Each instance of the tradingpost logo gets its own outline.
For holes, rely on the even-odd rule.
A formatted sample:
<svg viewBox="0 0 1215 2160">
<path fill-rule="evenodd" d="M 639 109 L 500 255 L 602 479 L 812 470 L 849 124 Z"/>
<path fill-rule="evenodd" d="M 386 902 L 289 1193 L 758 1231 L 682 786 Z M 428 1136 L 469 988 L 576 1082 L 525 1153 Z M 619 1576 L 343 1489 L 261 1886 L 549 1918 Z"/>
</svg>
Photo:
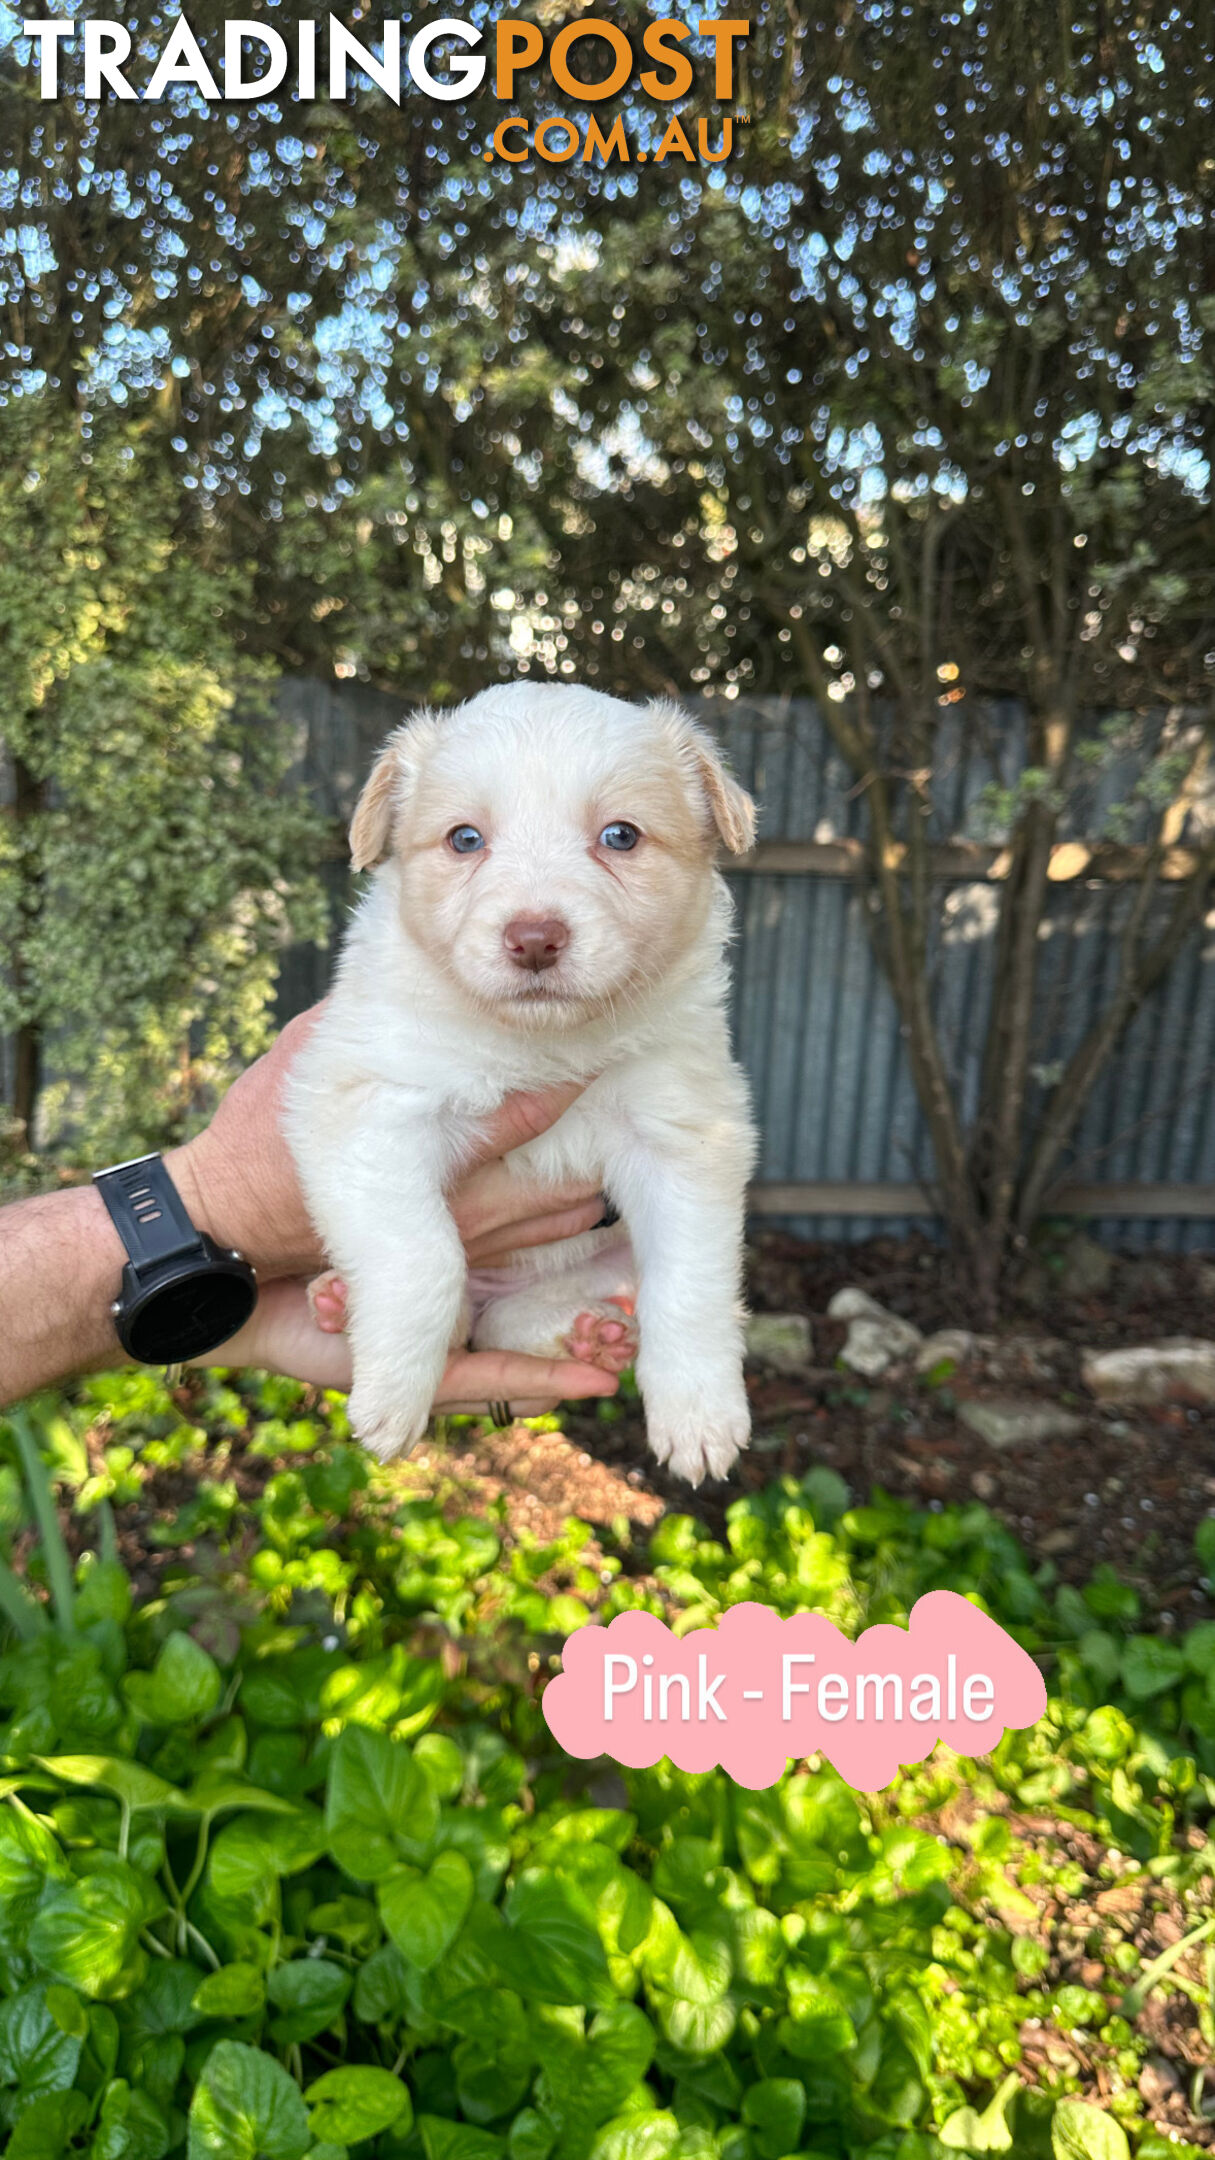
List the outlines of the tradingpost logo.
<svg viewBox="0 0 1215 2160">
<path fill-rule="evenodd" d="M 534 154 L 547 163 L 723 163 L 735 147 L 741 115 L 689 118 L 668 110 L 694 90 L 710 91 L 718 107 L 734 103 L 750 21 L 738 17 L 660 18 L 646 24 L 637 43 L 607 16 L 578 16 L 547 39 L 539 24 L 512 14 L 482 24 L 458 17 L 440 17 L 409 35 L 406 21 L 387 17 L 358 37 L 333 15 L 281 29 L 263 20 L 228 18 L 202 40 L 183 12 L 156 39 L 138 38 L 121 20 L 98 17 L 27 19 L 22 24 L 43 100 L 75 95 L 87 102 L 128 101 L 161 102 L 188 89 L 207 103 L 245 103 L 279 97 L 341 105 L 366 82 L 398 107 L 406 95 L 454 104 L 489 89 L 496 103 L 512 104 L 522 84 L 539 107 L 558 94 L 578 109 L 532 121 L 517 111 L 496 119 L 482 152 L 485 162 L 522 163 Z M 608 124 L 596 108 L 633 91 L 655 109 L 645 123 L 618 112 Z M 595 75 L 587 82 L 571 69 L 574 51 Z"/>
</svg>

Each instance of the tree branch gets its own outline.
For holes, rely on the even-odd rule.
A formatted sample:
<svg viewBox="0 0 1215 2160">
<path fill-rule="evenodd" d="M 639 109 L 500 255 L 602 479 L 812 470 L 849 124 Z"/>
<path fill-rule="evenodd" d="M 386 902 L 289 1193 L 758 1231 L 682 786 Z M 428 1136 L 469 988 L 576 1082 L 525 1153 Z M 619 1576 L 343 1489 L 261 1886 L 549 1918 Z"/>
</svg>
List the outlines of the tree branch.
<svg viewBox="0 0 1215 2160">
<path fill-rule="evenodd" d="M 1094 1085 L 1125 1028 L 1156 984 L 1162 979 L 1204 911 L 1215 876 L 1215 843 L 1213 839 L 1204 847 L 1197 870 L 1176 895 L 1164 931 L 1145 953 L 1139 953 L 1139 939 L 1157 888 L 1157 878 L 1145 876 L 1121 939 L 1122 961 L 1119 982 L 1110 1003 L 1073 1054 L 1043 1116 L 1018 1199 L 1016 1217 L 1019 1230 L 1026 1232 L 1043 1209 L 1061 1153 L 1071 1136 Z"/>
</svg>

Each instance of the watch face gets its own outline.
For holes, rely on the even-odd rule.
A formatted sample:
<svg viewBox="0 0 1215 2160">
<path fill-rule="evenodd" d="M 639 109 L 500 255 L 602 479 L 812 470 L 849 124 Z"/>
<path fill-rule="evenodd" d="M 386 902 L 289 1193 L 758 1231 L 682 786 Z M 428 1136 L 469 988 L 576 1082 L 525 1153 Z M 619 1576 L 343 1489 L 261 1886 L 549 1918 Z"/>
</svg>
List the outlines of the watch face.
<svg viewBox="0 0 1215 2160">
<path fill-rule="evenodd" d="M 126 1348 L 138 1362 L 153 1364 L 186 1362 L 218 1347 L 244 1324 L 256 1304 L 256 1289 L 244 1274 L 226 1273 L 216 1269 L 191 1274 L 156 1291 L 126 1325 Z"/>
</svg>

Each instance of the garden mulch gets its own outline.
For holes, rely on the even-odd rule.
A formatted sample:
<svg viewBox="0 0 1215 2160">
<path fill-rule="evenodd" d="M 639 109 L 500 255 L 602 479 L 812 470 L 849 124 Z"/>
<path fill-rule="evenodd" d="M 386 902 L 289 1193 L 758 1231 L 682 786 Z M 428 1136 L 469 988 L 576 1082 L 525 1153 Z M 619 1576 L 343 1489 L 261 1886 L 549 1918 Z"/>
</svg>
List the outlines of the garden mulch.
<svg viewBox="0 0 1215 2160">
<path fill-rule="evenodd" d="M 796 1380 L 749 1374 L 755 1425 L 753 1444 L 728 1483 L 690 1490 L 661 1471 L 647 1455 L 640 1409 L 629 1405 L 614 1423 L 575 1409 L 566 1415 L 569 1509 L 597 1522 L 610 1518 L 585 1512 L 595 1497 L 579 1458 L 590 1453 L 596 1470 L 613 1469 L 679 1511 L 694 1510 L 718 1529 L 730 1500 L 785 1470 L 799 1476 L 818 1463 L 840 1472 L 860 1500 L 876 1486 L 929 1508 L 980 1499 L 1014 1531 L 1033 1561 L 1051 1560 L 1061 1579 L 1083 1584 L 1102 1561 L 1137 1588 L 1154 1623 L 1165 1634 L 1215 1610 L 1198 1579 L 1193 1540 L 1200 1520 L 1215 1511 L 1215 1408 L 1170 1403 L 1153 1409 L 1117 1409 L 1095 1403 L 1080 1379 L 1081 1353 L 1136 1345 L 1176 1334 L 1215 1338 L 1215 1271 L 1210 1260 L 1162 1255 L 1116 1261 L 1109 1286 L 1100 1296 L 1042 1295 L 1040 1278 L 1025 1299 L 1011 1298 L 994 1335 L 1006 1353 L 993 1373 L 958 1371 L 946 1386 L 929 1387 L 908 1370 L 870 1383 L 837 1368 L 847 1329 L 824 1316 L 836 1291 L 855 1284 L 927 1334 L 968 1321 L 964 1300 L 944 1252 L 925 1238 L 877 1239 L 853 1246 L 807 1242 L 775 1231 L 760 1237 L 749 1253 L 749 1293 L 753 1310 L 805 1313 L 814 1327 L 816 1367 Z M 1064 1406 L 1085 1421 L 1076 1438 L 995 1451 L 959 1420 L 955 1406 L 966 1395 L 1016 1398 Z"/>
</svg>

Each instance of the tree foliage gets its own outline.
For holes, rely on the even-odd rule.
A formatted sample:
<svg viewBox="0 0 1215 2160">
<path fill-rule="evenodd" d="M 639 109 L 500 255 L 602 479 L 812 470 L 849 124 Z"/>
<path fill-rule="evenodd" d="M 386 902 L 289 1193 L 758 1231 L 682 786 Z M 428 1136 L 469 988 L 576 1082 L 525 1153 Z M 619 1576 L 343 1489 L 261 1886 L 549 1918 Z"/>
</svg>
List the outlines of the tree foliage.
<svg viewBox="0 0 1215 2160">
<path fill-rule="evenodd" d="M 278 949 L 289 935 L 320 930 L 312 873 L 318 820 L 283 783 L 290 750 L 247 661 L 235 654 L 227 622 L 240 613 L 246 579 L 175 545 L 176 491 L 155 449 L 126 423 L 92 431 L 87 449 L 75 434 L 50 427 L 40 404 L 14 404 L 1 417 L 0 516 L 7 542 L 0 564 L 0 632 L 5 654 L 4 748 L 14 777 L 13 800 L 0 828 L 0 1024 L 16 1040 L 9 1149 L 131 1153 L 174 1138 L 224 1075 L 264 1047 Z M 57 1077 L 43 1088 L 47 1061 Z"/>
</svg>

